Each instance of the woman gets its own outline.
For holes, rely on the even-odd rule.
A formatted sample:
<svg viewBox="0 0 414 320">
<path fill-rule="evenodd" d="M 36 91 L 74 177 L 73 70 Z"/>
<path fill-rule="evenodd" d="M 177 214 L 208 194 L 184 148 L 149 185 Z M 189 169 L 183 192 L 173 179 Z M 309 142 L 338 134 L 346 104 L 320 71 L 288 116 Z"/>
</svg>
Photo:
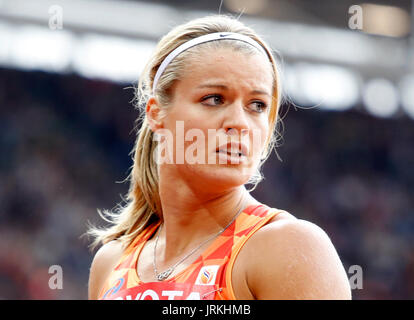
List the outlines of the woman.
<svg viewBox="0 0 414 320">
<path fill-rule="evenodd" d="M 296 218 L 287 212 L 269 207 L 255 200 L 245 188 L 246 183 L 257 184 L 260 180 L 260 168 L 274 146 L 277 116 L 281 98 L 281 86 L 276 63 L 269 48 L 254 31 L 233 18 L 222 16 L 209 16 L 178 26 L 161 39 L 138 84 L 138 105 L 146 109 L 134 150 L 134 163 L 130 177 L 130 188 L 127 205 L 110 214 L 112 226 L 105 230 L 93 229 L 89 232 L 97 237 L 93 245 L 104 244 L 95 255 L 90 271 L 89 299 L 349 299 L 351 295 L 347 277 L 337 253 L 326 233 L 314 224 Z"/>
</svg>

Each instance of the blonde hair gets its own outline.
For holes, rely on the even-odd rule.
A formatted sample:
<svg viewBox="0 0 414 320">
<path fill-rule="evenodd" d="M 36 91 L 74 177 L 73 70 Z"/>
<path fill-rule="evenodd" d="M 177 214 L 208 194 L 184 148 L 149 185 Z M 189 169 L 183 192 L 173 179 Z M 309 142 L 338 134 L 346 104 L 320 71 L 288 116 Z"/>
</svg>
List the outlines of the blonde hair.
<svg viewBox="0 0 414 320">
<path fill-rule="evenodd" d="M 274 78 L 272 100 L 268 116 L 269 126 L 269 134 L 261 161 L 255 173 L 248 182 L 254 185 L 253 190 L 262 179 L 260 169 L 273 150 L 280 136 L 277 130 L 278 113 L 282 97 L 277 64 L 270 48 L 253 30 L 234 18 L 226 15 L 212 15 L 197 19 L 176 27 L 161 39 L 141 75 L 135 93 L 135 103 L 137 108 L 141 110 L 141 114 L 137 121 L 137 126 L 141 121 L 141 124 L 133 150 L 133 166 L 128 178 L 130 185 L 125 205 L 120 204 L 112 211 L 98 211 L 101 217 L 112 225 L 102 229 L 93 226 L 89 227 L 87 234 L 93 236 L 92 248 L 116 239 L 127 245 L 151 223 L 163 218 L 158 186 L 158 176 L 157 165 L 153 158 L 154 151 L 157 143 L 153 138 L 153 133 L 148 124 L 145 112 L 145 108 L 149 98 L 153 95 L 157 98 L 161 106 L 165 109 L 172 99 L 172 84 L 182 76 L 186 59 L 196 59 L 197 53 L 208 47 L 228 47 L 250 53 L 258 53 L 257 49 L 248 44 L 235 40 L 223 40 L 204 43 L 187 50 L 175 58 L 168 66 L 160 78 L 154 93 L 152 91 L 153 80 L 160 65 L 169 53 L 179 46 L 193 38 L 216 32 L 233 32 L 245 35 L 253 39 L 262 46 L 268 54 Z"/>
</svg>

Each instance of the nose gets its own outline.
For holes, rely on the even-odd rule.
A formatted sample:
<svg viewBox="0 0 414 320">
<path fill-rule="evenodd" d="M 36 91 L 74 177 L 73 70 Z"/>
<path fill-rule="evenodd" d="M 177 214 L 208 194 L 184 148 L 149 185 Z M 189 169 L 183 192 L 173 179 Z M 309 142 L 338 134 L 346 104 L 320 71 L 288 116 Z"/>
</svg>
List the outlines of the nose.
<svg viewBox="0 0 414 320">
<path fill-rule="evenodd" d="M 239 101 L 235 101 L 235 102 L 227 107 L 225 113 L 225 118 L 223 124 L 223 128 L 228 135 L 238 135 L 242 136 L 248 133 L 250 128 L 249 124 L 243 104 Z"/>
</svg>

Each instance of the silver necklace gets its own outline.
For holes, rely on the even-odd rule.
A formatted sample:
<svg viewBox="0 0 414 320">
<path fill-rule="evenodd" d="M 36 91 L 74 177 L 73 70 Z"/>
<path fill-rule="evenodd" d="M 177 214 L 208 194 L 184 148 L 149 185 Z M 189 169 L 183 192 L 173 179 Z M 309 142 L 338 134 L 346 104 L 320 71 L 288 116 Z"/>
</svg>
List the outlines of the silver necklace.
<svg viewBox="0 0 414 320">
<path fill-rule="evenodd" d="M 205 244 L 214 238 L 218 237 L 221 234 L 231 225 L 239 214 L 240 214 L 244 207 L 245 202 L 244 200 L 243 204 L 238 211 L 234 216 L 230 222 L 221 230 L 219 232 L 208 238 L 192 250 L 185 256 L 172 266 L 167 269 L 166 270 L 159 273 L 158 272 L 156 265 L 156 250 L 158 242 L 159 236 L 160 235 L 163 224 L 162 223 L 160 227 L 155 241 L 153 259 L 153 268 L 155 277 L 158 281 L 162 281 L 169 277 L 176 267 L 189 257 L 196 251 L 200 248 Z"/>
</svg>

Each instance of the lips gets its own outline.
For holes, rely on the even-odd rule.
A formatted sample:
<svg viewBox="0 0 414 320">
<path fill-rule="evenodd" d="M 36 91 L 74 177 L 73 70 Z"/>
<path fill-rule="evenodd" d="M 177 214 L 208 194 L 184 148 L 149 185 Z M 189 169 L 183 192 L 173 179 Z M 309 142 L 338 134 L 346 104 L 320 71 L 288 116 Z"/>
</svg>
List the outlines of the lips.
<svg viewBox="0 0 414 320">
<path fill-rule="evenodd" d="M 229 142 L 229 143 L 222 145 L 216 149 L 217 154 L 218 153 L 223 153 L 227 154 L 231 156 L 239 157 L 243 156 L 247 157 L 249 153 L 249 150 L 247 146 L 243 143 L 237 142 Z"/>
</svg>

